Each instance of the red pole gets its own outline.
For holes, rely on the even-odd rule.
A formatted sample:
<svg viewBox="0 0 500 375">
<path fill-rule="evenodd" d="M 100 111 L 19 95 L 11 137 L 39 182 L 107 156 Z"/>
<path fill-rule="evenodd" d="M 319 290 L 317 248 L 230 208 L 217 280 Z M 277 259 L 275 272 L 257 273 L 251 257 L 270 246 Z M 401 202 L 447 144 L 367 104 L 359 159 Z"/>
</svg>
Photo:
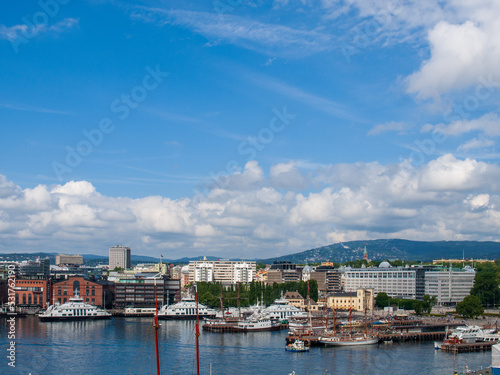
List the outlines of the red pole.
<svg viewBox="0 0 500 375">
<path fill-rule="evenodd" d="M 156 279 L 155 282 L 154 289 L 155 301 L 155 305 L 156 311 L 154 320 L 155 336 L 156 354 L 157 374 L 160 375 L 160 367 L 159 356 L 158 335 L 159 324 L 158 321 L 158 313 L 157 300 L 157 296 Z"/>
<path fill-rule="evenodd" d="M 199 329 L 199 317 L 198 302 L 198 298 L 197 285 L 196 288 L 196 335 L 195 333 L 196 339 L 196 351 L 197 371 L 197 375 L 200 375 L 200 371 L 199 354 L 199 338 L 200 334 Z"/>
</svg>

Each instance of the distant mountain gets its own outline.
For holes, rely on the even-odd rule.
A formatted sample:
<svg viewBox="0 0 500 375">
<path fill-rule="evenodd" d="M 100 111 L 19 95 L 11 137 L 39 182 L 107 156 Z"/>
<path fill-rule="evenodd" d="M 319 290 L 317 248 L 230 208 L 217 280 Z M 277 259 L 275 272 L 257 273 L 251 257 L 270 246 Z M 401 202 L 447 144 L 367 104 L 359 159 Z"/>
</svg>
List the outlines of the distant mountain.
<svg viewBox="0 0 500 375">
<path fill-rule="evenodd" d="M 500 258 L 500 243 L 490 241 L 486 242 L 474 241 L 435 241 L 431 242 L 423 241 L 414 241 L 399 239 L 377 239 L 379 240 L 354 241 L 338 243 L 301 252 L 278 257 L 259 260 L 265 263 L 269 264 L 275 261 L 290 261 L 294 263 L 314 263 L 327 261 L 338 262 L 340 263 L 360 259 L 362 259 L 364 248 L 366 244 L 369 259 L 376 260 L 392 259 L 415 260 L 420 260 L 425 261 L 434 259 L 449 258 L 457 258 L 461 259 L 465 255 L 466 258 L 480 258 L 495 259 Z"/>
</svg>

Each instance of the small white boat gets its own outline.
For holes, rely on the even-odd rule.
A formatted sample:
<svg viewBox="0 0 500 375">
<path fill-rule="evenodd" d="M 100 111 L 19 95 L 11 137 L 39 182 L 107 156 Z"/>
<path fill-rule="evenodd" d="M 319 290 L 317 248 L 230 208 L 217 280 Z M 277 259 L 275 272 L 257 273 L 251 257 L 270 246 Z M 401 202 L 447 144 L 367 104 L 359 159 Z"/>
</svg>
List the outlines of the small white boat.
<svg viewBox="0 0 500 375">
<path fill-rule="evenodd" d="M 38 314 L 39 319 L 42 321 L 63 321 L 86 320 L 107 319 L 111 318 L 111 314 L 104 310 L 95 306 L 83 302 L 83 299 L 78 296 L 70 298 L 69 302 L 49 306 L 45 312 Z"/>
<path fill-rule="evenodd" d="M 297 352 L 308 352 L 310 349 L 310 347 L 305 345 L 305 342 L 301 340 L 296 340 L 292 343 L 287 345 L 285 348 L 286 351 Z"/>
</svg>

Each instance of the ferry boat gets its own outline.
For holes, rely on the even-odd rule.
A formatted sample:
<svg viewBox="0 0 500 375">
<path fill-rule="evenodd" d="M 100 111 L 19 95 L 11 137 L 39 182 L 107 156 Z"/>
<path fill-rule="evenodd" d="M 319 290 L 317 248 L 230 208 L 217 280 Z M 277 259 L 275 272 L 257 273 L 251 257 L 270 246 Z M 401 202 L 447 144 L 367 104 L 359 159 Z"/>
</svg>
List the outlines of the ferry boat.
<svg viewBox="0 0 500 375">
<path fill-rule="evenodd" d="M 156 308 L 136 308 L 130 307 L 132 308 L 125 308 L 123 314 L 126 317 L 153 317 L 156 313 Z"/>
<path fill-rule="evenodd" d="M 292 317 L 300 315 L 303 316 L 303 312 L 298 308 L 289 304 L 289 301 L 283 298 L 281 298 L 274 301 L 273 304 L 262 310 L 262 315 L 267 315 L 270 319 L 275 320 L 284 321 L 282 320 L 287 320 Z"/>
<path fill-rule="evenodd" d="M 69 302 L 49 306 L 45 312 L 38 314 L 39 319 L 42 321 L 63 321 L 86 320 L 107 319 L 111 318 L 111 314 L 104 310 L 95 306 L 83 302 L 83 299 L 78 296 L 76 296 L 69 299 Z"/>
<path fill-rule="evenodd" d="M 281 323 L 270 319 L 269 316 L 265 315 L 257 314 L 259 315 L 253 315 L 249 318 L 245 320 L 240 320 L 235 328 L 239 331 L 246 332 L 251 332 L 270 331 L 279 330 L 281 327 Z"/>
<path fill-rule="evenodd" d="M 196 312 L 196 301 L 194 297 L 189 296 L 182 299 L 182 301 L 173 305 L 166 305 L 161 308 L 158 313 L 158 318 L 166 320 L 193 320 L 197 318 Z M 214 318 L 216 315 L 216 311 L 201 304 L 198 304 L 198 314 L 200 318 Z"/>
</svg>

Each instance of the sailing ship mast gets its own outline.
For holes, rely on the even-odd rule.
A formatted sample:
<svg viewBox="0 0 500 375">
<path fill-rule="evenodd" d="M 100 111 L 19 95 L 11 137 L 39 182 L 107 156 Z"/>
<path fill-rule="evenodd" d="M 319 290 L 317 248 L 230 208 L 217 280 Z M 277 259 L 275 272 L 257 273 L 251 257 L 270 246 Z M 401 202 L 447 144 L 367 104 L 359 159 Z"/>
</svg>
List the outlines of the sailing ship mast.
<svg viewBox="0 0 500 375">
<path fill-rule="evenodd" d="M 197 375 L 200 375 L 199 351 L 199 338 L 200 334 L 199 327 L 199 312 L 198 295 L 197 284 L 195 284 L 196 307 L 196 330 L 195 334 L 196 340 L 196 355 L 197 371 Z"/>
<path fill-rule="evenodd" d="M 310 294 L 310 289 L 309 280 L 308 283 L 308 311 L 309 323 L 311 334 L 313 330 L 312 325 L 311 311 Z"/>
<path fill-rule="evenodd" d="M 157 298 L 157 294 L 156 277 L 154 280 L 154 286 L 155 306 L 155 312 L 154 321 L 153 325 L 155 330 L 155 339 L 156 357 L 157 371 L 157 375 L 160 375 L 160 367 L 159 356 L 158 335 L 159 324 L 158 321 L 158 313 Z"/>
</svg>

